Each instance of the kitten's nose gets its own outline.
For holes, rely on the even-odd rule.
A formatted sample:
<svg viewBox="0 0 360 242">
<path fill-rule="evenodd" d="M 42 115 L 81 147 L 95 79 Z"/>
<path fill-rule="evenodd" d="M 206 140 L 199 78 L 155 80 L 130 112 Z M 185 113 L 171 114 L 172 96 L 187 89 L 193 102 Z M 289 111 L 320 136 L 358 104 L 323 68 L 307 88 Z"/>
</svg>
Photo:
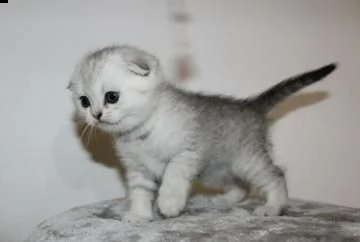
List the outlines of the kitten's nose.
<svg viewBox="0 0 360 242">
<path fill-rule="evenodd" d="M 100 112 L 92 116 L 95 117 L 93 118 L 100 120 L 100 119 L 102 116 L 102 112 Z"/>
</svg>

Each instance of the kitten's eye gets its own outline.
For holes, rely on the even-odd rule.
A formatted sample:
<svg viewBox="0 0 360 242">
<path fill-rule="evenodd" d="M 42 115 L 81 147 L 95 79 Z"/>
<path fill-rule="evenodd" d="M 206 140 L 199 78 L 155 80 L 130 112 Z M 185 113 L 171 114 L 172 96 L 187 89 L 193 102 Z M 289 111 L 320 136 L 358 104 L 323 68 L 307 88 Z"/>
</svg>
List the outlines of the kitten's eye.
<svg viewBox="0 0 360 242">
<path fill-rule="evenodd" d="M 80 100 L 82 107 L 86 108 L 90 106 L 90 102 L 88 98 L 86 96 L 82 96 L 81 95 Z"/>
<path fill-rule="evenodd" d="M 119 92 L 115 92 L 112 91 L 108 92 L 105 94 L 105 102 L 108 103 L 112 104 L 116 103 L 119 99 Z"/>
</svg>

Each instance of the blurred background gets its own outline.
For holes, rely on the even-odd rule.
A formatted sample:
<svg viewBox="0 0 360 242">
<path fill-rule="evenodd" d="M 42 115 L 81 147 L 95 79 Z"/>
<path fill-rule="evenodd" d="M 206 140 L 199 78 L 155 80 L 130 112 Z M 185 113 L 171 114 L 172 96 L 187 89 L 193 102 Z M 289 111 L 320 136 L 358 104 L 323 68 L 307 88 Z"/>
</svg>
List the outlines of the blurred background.
<svg viewBox="0 0 360 242">
<path fill-rule="evenodd" d="M 110 44 L 130 44 L 146 50 L 158 56 L 168 77 L 186 88 L 242 97 L 257 93 L 287 77 L 335 61 L 340 63 L 339 69 L 321 83 L 311 86 L 281 105 L 273 114 L 273 135 L 277 162 L 286 168 L 291 197 L 332 203 L 356 207 L 360 207 L 360 157 L 359 153 L 360 121 L 360 0 L 320 0 L 316 1 L 274 0 L 260 1 L 228 0 L 169 1 L 163 0 L 113 0 L 97 1 L 93 0 L 61 1 L 37 0 L 10 0 L 8 4 L 0 4 L 0 108 L 2 112 L 0 126 L 0 241 L 8 242 L 21 241 L 39 223 L 50 216 L 76 206 L 124 196 L 125 192 L 119 169 L 107 137 L 99 132 L 89 137 L 87 132 L 79 139 L 83 127 L 75 127 L 72 116 L 73 108 L 66 86 L 75 64 L 81 56 L 90 50 Z"/>
</svg>

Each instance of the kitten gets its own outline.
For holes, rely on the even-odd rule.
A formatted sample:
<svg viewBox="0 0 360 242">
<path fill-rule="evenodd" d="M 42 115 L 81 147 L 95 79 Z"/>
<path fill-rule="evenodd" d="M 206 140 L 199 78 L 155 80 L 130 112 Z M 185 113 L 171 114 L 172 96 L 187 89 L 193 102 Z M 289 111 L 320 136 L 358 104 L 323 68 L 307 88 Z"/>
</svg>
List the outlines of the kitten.
<svg viewBox="0 0 360 242">
<path fill-rule="evenodd" d="M 178 216 L 185 207 L 193 180 L 198 179 L 207 186 L 227 189 L 222 198 L 232 203 L 243 199 L 247 194 L 241 187 L 236 185 L 236 180 L 240 179 L 261 190 L 266 195 L 266 204 L 253 210 L 255 214 L 263 216 L 279 215 L 286 205 L 288 198 L 287 187 L 283 171 L 273 163 L 268 133 L 267 114 L 282 100 L 299 90 L 322 79 L 335 70 L 337 64 L 331 64 L 290 78 L 281 82 L 258 95 L 243 99 L 193 93 L 183 90 L 165 81 L 157 58 L 146 52 L 130 46 L 113 46 L 100 49 L 85 56 L 76 67 L 69 85 L 77 112 L 92 126 L 113 134 L 115 138 L 115 146 L 127 169 L 127 176 L 129 191 L 130 207 L 123 219 L 130 222 L 140 222 L 149 221 L 153 218 L 152 207 L 157 194 L 157 204 L 161 214 L 167 217 Z"/>
</svg>

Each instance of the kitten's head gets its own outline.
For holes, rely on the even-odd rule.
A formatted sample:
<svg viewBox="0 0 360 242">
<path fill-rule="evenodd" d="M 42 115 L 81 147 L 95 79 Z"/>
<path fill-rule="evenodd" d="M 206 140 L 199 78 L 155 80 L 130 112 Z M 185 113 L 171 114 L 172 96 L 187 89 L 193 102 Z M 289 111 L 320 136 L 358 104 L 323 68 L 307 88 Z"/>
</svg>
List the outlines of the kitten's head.
<svg viewBox="0 0 360 242">
<path fill-rule="evenodd" d="M 88 125 L 95 126 L 107 132 L 125 132 L 135 127 L 144 121 L 153 110 L 156 104 L 155 89 L 162 80 L 161 72 L 158 59 L 150 54 L 133 47 L 125 46 L 114 46 L 100 49 L 85 56 L 78 64 L 71 79 L 69 86 L 78 115 L 83 118 Z"/>
</svg>

